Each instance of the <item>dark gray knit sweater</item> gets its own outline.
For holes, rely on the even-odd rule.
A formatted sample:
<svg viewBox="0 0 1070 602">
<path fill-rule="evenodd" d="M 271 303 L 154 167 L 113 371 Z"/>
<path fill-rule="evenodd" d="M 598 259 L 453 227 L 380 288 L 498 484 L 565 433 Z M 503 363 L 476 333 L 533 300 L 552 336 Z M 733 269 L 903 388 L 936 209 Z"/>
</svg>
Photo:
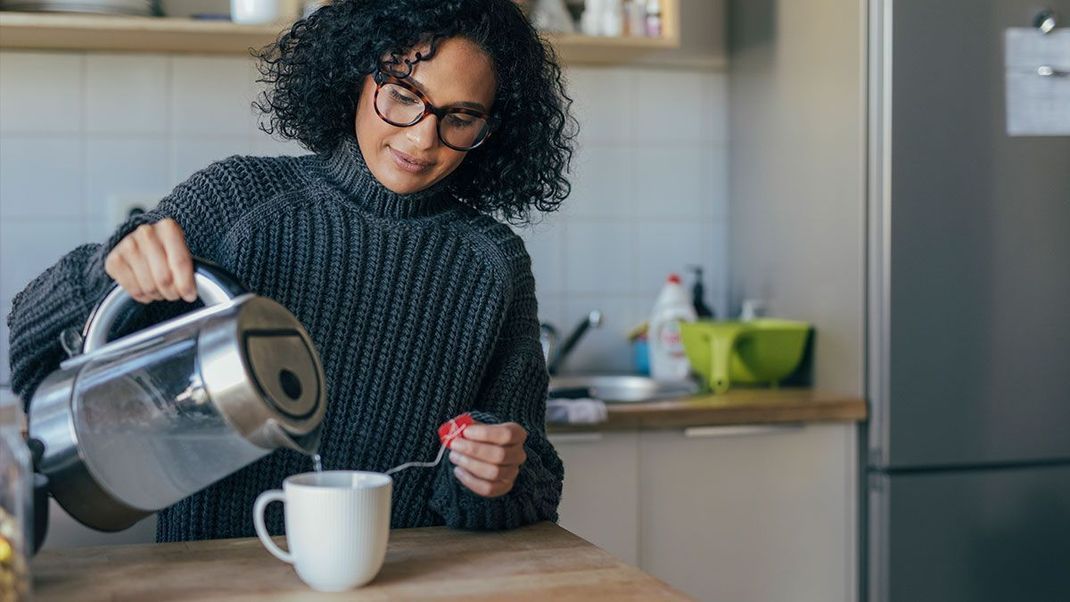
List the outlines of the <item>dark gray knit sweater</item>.
<svg viewBox="0 0 1070 602">
<path fill-rule="evenodd" d="M 66 327 L 81 328 L 91 310 L 113 283 L 102 267 L 111 247 L 139 225 L 172 216 L 184 230 L 191 252 L 228 268 L 252 291 L 280 302 L 302 322 L 315 342 L 325 370 L 329 399 L 321 446 L 324 468 L 381 471 L 410 460 L 432 461 L 439 447 L 437 425 L 464 411 L 480 411 L 483 421 L 517 421 L 527 429 L 526 460 L 511 492 L 498 498 L 482 498 L 458 483 L 448 460 L 432 469 L 414 468 L 395 474 L 393 528 L 442 525 L 471 529 L 511 528 L 541 520 L 556 520 L 563 475 L 562 463 L 545 436 L 544 419 L 547 374 L 539 339 L 534 283 L 529 258 L 520 239 L 508 227 L 451 199 L 441 183 L 423 192 L 401 197 L 382 186 L 369 171 L 352 137 L 331 154 L 296 157 L 232 157 L 209 166 L 181 184 L 152 211 L 127 221 L 106 243 L 79 246 L 40 276 L 14 299 L 10 316 L 12 387 L 25 400 L 64 357 L 57 335 Z M 254 536 L 251 511 L 256 495 L 267 489 L 280 487 L 284 477 L 312 469 L 308 457 L 282 449 L 159 513 L 158 541 Z M 153 304 L 145 309 L 162 317 L 190 307 L 181 302 Z M 282 533 L 281 511 L 267 514 L 271 531 Z"/>
</svg>

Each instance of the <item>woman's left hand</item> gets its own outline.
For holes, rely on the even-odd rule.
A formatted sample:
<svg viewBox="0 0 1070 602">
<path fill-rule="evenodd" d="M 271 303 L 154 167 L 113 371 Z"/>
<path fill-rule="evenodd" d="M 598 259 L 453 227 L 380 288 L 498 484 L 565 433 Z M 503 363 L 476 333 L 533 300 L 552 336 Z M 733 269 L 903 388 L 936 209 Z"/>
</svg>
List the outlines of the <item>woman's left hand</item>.
<svg viewBox="0 0 1070 602">
<path fill-rule="evenodd" d="M 460 482 L 476 494 L 486 497 L 497 497 L 505 494 L 511 490 L 526 456 L 523 445 L 527 436 L 526 430 L 516 422 L 494 425 L 476 423 L 469 425 L 460 437 L 454 439 L 451 445 L 450 460 L 455 465 L 454 473 Z"/>
</svg>

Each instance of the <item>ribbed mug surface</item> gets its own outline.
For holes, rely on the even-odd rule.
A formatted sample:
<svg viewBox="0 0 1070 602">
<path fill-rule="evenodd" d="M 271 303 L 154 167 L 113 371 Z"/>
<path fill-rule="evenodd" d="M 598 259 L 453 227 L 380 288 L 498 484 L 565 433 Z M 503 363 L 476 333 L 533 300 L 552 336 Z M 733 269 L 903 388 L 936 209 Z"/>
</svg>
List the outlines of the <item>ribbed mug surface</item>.
<svg viewBox="0 0 1070 602">
<path fill-rule="evenodd" d="M 329 471 L 320 473 L 305 473 L 289 477 L 284 482 L 285 522 L 287 544 L 297 573 L 311 588 L 321 591 L 342 591 L 361 586 L 372 580 L 383 564 L 389 536 L 391 512 L 392 478 L 382 473 L 352 471 Z"/>
</svg>

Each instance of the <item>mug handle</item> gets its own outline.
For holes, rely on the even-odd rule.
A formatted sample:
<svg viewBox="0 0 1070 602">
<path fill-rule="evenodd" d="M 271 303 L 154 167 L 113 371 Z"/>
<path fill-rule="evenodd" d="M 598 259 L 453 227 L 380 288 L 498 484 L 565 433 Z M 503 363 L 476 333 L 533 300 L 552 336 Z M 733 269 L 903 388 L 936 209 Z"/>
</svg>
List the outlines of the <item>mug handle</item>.
<svg viewBox="0 0 1070 602">
<path fill-rule="evenodd" d="M 260 494 L 256 500 L 253 511 L 254 517 L 254 526 L 257 534 L 262 543 L 272 555 L 285 562 L 290 564 L 294 564 L 294 558 L 292 554 L 279 548 L 271 538 L 266 527 L 264 519 L 264 511 L 269 504 L 276 501 L 285 503 L 285 494 L 283 490 L 269 490 Z"/>
</svg>

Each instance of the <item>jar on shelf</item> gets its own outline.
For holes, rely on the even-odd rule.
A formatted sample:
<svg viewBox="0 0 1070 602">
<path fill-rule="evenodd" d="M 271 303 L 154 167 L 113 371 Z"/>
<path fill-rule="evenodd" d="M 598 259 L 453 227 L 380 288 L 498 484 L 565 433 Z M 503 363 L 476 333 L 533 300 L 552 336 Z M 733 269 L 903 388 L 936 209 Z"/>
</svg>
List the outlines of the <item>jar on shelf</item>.
<svg viewBox="0 0 1070 602">
<path fill-rule="evenodd" d="M 30 593 L 29 559 L 31 554 L 32 530 L 33 477 L 29 452 L 21 432 L 21 409 L 17 398 L 8 388 L 0 387 L 0 602 L 10 602 L 29 599 Z"/>
</svg>

